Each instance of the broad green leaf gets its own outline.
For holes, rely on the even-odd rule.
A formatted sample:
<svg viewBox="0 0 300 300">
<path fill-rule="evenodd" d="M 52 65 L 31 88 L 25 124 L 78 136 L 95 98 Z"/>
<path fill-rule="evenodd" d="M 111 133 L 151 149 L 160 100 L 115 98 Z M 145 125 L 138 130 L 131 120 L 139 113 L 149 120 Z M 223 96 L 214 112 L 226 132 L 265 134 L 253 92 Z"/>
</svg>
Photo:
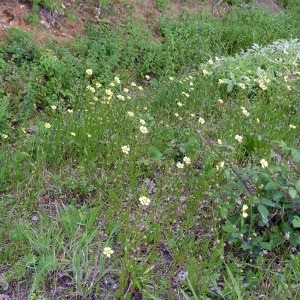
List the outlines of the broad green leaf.
<svg viewBox="0 0 300 300">
<path fill-rule="evenodd" d="M 104 18 L 100 20 L 100 22 L 105 23 L 110 23 L 110 20 L 108 18 Z"/>
<path fill-rule="evenodd" d="M 273 200 L 276 201 L 284 197 L 284 193 L 283 193 L 279 191 L 275 191 L 273 194 Z"/>
<path fill-rule="evenodd" d="M 294 209 L 294 204 L 283 204 L 282 207 L 284 209 Z"/>
<path fill-rule="evenodd" d="M 300 151 L 296 150 L 297 149 L 292 149 L 291 153 L 292 151 L 293 160 L 297 163 L 299 163 L 300 161 Z"/>
<path fill-rule="evenodd" d="M 269 210 L 263 205 L 259 205 L 258 208 L 259 211 L 263 219 L 267 219 L 269 214 Z"/>
<path fill-rule="evenodd" d="M 220 214 L 222 218 L 226 218 L 227 214 L 227 209 L 223 207 L 221 207 L 220 210 Z"/>
<path fill-rule="evenodd" d="M 282 170 L 282 168 L 281 167 L 276 165 L 273 165 L 269 167 L 274 171 L 272 172 L 281 172 Z"/>
<path fill-rule="evenodd" d="M 293 231 L 294 231 L 292 227 L 291 227 L 285 222 L 281 222 L 279 226 L 282 233 L 284 234 L 289 233 L 293 233 Z"/>
<path fill-rule="evenodd" d="M 230 92 L 231 92 L 233 88 L 233 84 L 231 83 L 229 83 L 227 87 L 227 91 Z"/>
<path fill-rule="evenodd" d="M 261 198 L 261 203 L 264 205 L 268 206 L 275 207 L 275 205 L 270 199 L 264 198 L 262 200 Z"/>
<path fill-rule="evenodd" d="M 21 152 L 21 156 L 22 155 L 25 157 L 30 157 L 30 155 L 26 152 Z"/>
<path fill-rule="evenodd" d="M 175 248 L 177 244 L 175 240 L 174 239 L 170 239 L 168 242 L 168 246 L 171 248 Z"/>
<path fill-rule="evenodd" d="M 264 188 L 264 189 L 268 191 L 269 190 L 274 190 L 278 189 L 278 184 L 276 182 L 272 181 L 271 181 L 269 182 L 268 182 Z"/>
<path fill-rule="evenodd" d="M 254 239 L 253 238 L 253 243 L 254 241 L 257 245 L 258 244 L 263 241 L 263 238 L 262 237 L 258 237 Z"/>
<path fill-rule="evenodd" d="M 290 235 L 289 242 L 292 246 L 297 247 L 300 243 L 300 236 L 294 233 Z"/>
<path fill-rule="evenodd" d="M 83 151 L 86 156 L 88 156 L 88 154 L 87 147 L 85 145 Z"/>
<path fill-rule="evenodd" d="M 184 154 L 186 153 L 186 149 L 183 147 L 179 147 L 180 152 Z"/>
<path fill-rule="evenodd" d="M 224 147 L 230 150 L 235 151 L 235 148 L 233 146 L 229 145 L 225 145 L 222 147 Z"/>
<path fill-rule="evenodd" d="M 293 216 L 293 220 L 292 223 L 294 228 L 300 228 L 300 217 L 298 216 Z"/>
<path fill-rule="evenodd" d="M 253 198 L 249 200 L 251 200 L 253 204 L 260 204 L 261 201 L 260 200 L 258 197 L 253 197 Z"/>
<path fill-rule="evenodd" d="M 298 180 L 295 184 L 296 191 L 297 190 L 300 194 L 300 180 Z"/>
<path fill-rule="evenodd" d="M 251 246 L 245 243 L 244 242 L 241 246 L 241 248 L 245 251 L 251 249 Z"/>
<path fill-rule="evenodd" d="M 222 229 L 226 232 L 230 233 L 231 232 L 237 232 L 238 230 L 238 228 L 232 224 L 228 222 L 226 225 L 222 226 Z"/>
<path fill-rule="evenodd" d="M 271 233 L 278 234 L 280 233 L 280 230 L 278 226 L 272 226 L 271 231 L 273 232 Z"/>
<path fill-rule="evenodd" d="M 213 175 L 214 175 L 216 171 L 213 167 L 213 169 L 210 169 L 210 170 L 206 172 L 205 177 L 205 178 L 209 178 Z"/>
<path fill-rule="evenodd" d="M 150 159 L 140 159 L 139 161 L 138 159 L 138 164 L 150 165 L 151 162 Z"/>
<path fill-rule="evenodd" d="M 155 160 L 159 160 L 163 159 L 163 154 L 155 147 L 150 147 L 149 150 L 149 154 L 151 159 Z"/>
<path fill-rule="evenodd" d="M 289 190 L 289 194 L 293 200 L 294 199 L 297 197 L 297 192 L 294 188 L 290 187 Z"/>
<path fill-rule="evenodd" d="M 153 121 L 155 119 L 148 113 L 147 112 L 146 117 L 149 121 Z"/>
<path fill-rule="evenodd" d="M 234 238 L 240 238 L 241 237 L 241 233 L 239 232 L 234 232 L 230 235 Z"/>
<path fill-rule="evenodd" d="M 270 239 L 270 244 L 271 248 L 274 248 L 281 244 L 285 242 L 285 240 L 283 236 L 281 235 L 273 235 Z"/>
<path fill-rule="evenodd" d="M 242 234 L 248 234 L 248 233 L 250 229 L 250 225 L 248 224 L 244 224 L 240 231 Z"/>
<path fill-rule="evenodd" d="M 258 225 L 261 227 L 262 227 L 266 226 L 269 227 L 268 219 L 261 219 L 258 221 Z"/>
<path fill-rule="evenodd" d="M 224 172 L 224 174 L 227 180 L 229 181 L 230 179 L 230 173 L 231 175 L 230 170 L 231 169 L 225 169 Z"/>
<path fill-rule="evenodd" d="M 171 154 L 173 151 L 173 149 L 168 147 L 167 149 L 166 147 L 163 153 L 166 155 Z"/>
<path fill-rule="evenodd" d="M 260 242 L 260 246 L 264 249 L 268 250 L 272 250 L 270 249 L 272 248 L 270 243 L 268 242 Z"/>
</svg>

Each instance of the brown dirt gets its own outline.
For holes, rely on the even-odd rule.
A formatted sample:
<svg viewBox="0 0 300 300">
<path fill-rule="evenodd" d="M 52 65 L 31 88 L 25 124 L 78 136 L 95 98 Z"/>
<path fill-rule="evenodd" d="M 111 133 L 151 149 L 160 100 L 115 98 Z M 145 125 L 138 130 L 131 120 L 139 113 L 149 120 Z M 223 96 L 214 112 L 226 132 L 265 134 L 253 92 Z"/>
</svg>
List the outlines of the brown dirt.
<svg viewBox="0 0 300 300">
<path fill-rule="evenodd" d="M 0 40 L 4 40 L 7 36 L 7 29 L 13 27 L 21 28 L 33 33 L 36 41 L 40 43 L 47 39 L 51 38 L 58 42 L 68 39 L 78 34 L 83 34 L 85 26 L 88 20 L 92 20 L 97 23 L 101 22 L 105 20 L 113 27 L 126 21 L 129 17 L 143 21 L 149 28 L 155 32 L 156 24 L 162 13 L 155 5 L 155 0 L 118 0 L 112 1 L 109 5 L 109 9 L 106 10 L 99 6 L 93 5 L 93 1 L 87 1 L 74 2 L 71 0 L 62 1 L 65 13 L 59 13 L 47 10 L 46 8 L 40 8 L 39 13 L 39 20 L 38 24 L 34 26 L 25 20 L 27 16 L 31 13 L 31 5 L 28 0 L 0 0 Z M 192 13 L 202 9 L 211 11 L 217 1 L 211 0 L 204 6 L 203 1 L 194 1 L 174 0 L 169 2 L 169 6 L 166 11 L 176 16 L 185 11 Z M 266 6 L 271 12 L 275 13 L 284 9 L 274 0 L 255 0 L 256 6 Z M 230 8 L 228 4 L 222 2 L 216 8 L 216 12 L 215 16 L 219 16 L 225 13 Z"/>
<path fill-rule="evenodd" d="M 278 13 L 284 9 L 276 0 L 255 0 L 254 3 L 254 7 L 259 8 L 264 8 L 268 10 L 272 13 Z M 227 12 L 231 7 L 225 0 L 212 0 L 211 7 L 212 5 L 212 10 L 213 14 L 217 17 L 221 16 Z M 247 4 L 244 5 L 247 6 Z M 243 6 L 242 4 L 241 7 Z"/>
<path fill-rule="evenodd" d="M 80 5 L 78 8 L 72 7 L 72 4 L 66 2 L 65 6 L 70 9 L 74 9 L 74 17 L 78 19 L 75 21 L 70 21 L 67 16 L 56 12 L 52 12 L 44 8 L 40 8 L 39 13 L 39 20 L 38 24 L 34 26 L 25 20 L 26 16 L 31 13 L 31 6 L 29 2 L 20 0 L 2 0 L 0 4 L 0 40 L 7 38 L 7 29 L 13 27 L 21 28 L 33 33 L 37 41 L 41 42 L 47 37 L 51 37 L 58 41 L 68 38 L 84 31 L 82 26 L 85 21 L 86 15 Z"/>
<path fill-rule="evenodd" d="M 255 2 L 255 6 L 257 7 L 262 6 L 266 7 L 272 13 L 277 13 L 283 10 L 284 10 L 283 6 L 278 2 L 271 0 L 256 0 Z"/>
</svg>

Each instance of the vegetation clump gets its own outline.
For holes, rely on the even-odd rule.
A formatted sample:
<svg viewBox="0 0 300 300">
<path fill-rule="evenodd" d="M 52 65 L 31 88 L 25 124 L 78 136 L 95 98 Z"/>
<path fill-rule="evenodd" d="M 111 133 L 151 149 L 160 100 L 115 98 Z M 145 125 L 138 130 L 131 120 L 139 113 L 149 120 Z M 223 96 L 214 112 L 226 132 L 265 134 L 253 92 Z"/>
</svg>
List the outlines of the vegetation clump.
<svg viewBox="0 0 300 300">
<path fill-rule="evenodd" d="M 300 153 L 299 146 L 300 110 L 299 103 L 300 55 L 299 26 L 293 0 L 288 3 L 284 11 L 274 14 L 264 10 L 235 5 L 224 15 L 216 18 L 203 11 L 172 16 L 166 11 L 173 1 L 155 1 L 155 5 L 163 12 L 152 31 L 141 20 L 137 23 L 131 19 L 112 29 L 108 22 L 91 22 L 86 28 L 86 34 L 63 44 L 50 43 L 42 46 L 36 43 L 30 33 L 16 28 L 8 29 L 8 37 L 0 49 L 0 215 L 0 279 L 0 293 L 30 299 L 257 299 L 297 298 L 300 286 L 295 280 L 300 271 L 299 255 L 300 237 Z M 46 1 L 34 1 L 33 5 L 48 5 Z M 52 1 L 56 5 L 64 3 Z"/>
</svg>

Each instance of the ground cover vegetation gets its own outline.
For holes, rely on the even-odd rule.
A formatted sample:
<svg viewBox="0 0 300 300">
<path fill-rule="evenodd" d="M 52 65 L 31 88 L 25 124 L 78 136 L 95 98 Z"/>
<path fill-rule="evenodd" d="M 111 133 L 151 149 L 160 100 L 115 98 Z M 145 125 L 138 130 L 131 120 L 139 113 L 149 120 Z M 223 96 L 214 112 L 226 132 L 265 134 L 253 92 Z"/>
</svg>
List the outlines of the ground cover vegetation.
<svg viewBox="0 0 300 300">
<path fill-rule="evenodd" d="M 143 21 L 135 19 L 133 9 L 125 21 L 112 25 L 107 18 L 97 23 L 90 20 L 86 27 L 86 33 L 63 43 L 37 44 L 29 31 L 9 27 L 7 40 L 2 42 L 0 50 L 0 242 L 0 294 L 15 299 L 298 299 L 300 266 L 300 149 L 300 108 L 299 103 L 300 83 L 300 10 L 295 0 L 282 3 L 282 11 L 274 13 L 253 3 L 233 3 L 224 14 L 214 17 L 205 5 L 192 13 L 185 11 L 175 16 L 167 9 L 173 1 L 153 1 L 163 13 L 150 27 Z M 43 5 L 50 10 L 62 5 L 61 1 L 32 1 L 35 6 Z M 115 1 L 105 1 L 105 6 L 109 11 Z"/>
</svg>

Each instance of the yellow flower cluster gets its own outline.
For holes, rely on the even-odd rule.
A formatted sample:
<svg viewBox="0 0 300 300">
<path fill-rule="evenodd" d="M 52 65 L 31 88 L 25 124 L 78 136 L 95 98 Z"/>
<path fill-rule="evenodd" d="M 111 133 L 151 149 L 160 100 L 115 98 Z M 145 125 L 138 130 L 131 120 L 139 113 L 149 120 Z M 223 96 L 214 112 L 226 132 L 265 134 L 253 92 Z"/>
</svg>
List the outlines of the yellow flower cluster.
<svg viewBox="0 0 300 300">
<path fill-rule="evenodd" d="M 93 93 L 95 93 L 95 88 L 91 87 L 93 86 L 88 85 L 87 88 L 89 90 Z"/>
<path fill-rule="evenodd" d="M 87 69 L 86 71 L 87 75 L 91 76 L 93 73 L 92 69 Z"/>
<path fill-rule="evenodd" d="M 246 211 L 248 208 L 248 206 L 247 205 L 243 205 L 242 210 L 242 216 L 245 218 L 249 217 L 248 216 L 248 212 L 247 214 Z"/>
<path fill-rule="evenodd" d="M 177 165 L 176 163 L 177 168 L 182 169 L 184 168 L 184 163 L 188 165 L 191 164 L 191 159 L 189 157 L 185 156 L 183 159 L 183 162 L 177 162 Z"/>
<path fill-rule="evenodd" d="M 224 168 L 224 161 L 220 161 L 222 162 L 218 162 L 216 166 L 217 171 L 219 171 L 219 170 Z"/>
<path fill-rule="evenodd" d="M 270 79 L 269 79 L 264 75 L 262 75 L 258 81 L 259 85 L 262 90 L 267 90 L 267 85 L 270 81 Z"/>
</svg>

